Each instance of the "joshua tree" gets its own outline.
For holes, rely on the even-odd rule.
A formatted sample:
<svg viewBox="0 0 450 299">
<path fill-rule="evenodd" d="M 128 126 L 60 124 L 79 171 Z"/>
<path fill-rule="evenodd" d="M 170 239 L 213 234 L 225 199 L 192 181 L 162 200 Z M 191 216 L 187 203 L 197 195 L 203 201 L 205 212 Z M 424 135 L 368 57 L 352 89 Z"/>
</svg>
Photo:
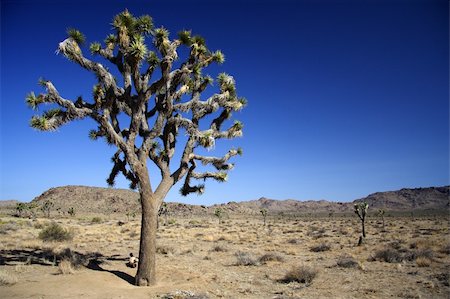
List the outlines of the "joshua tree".
<svg viewBox="0 0 450 299">
<path fill-rule="evenodd" d="M 212 63 L 224 63 L 224 56 L 221 51 L 210 52 L 203 38 L 188 31 L 181 31 L 176 39 L 170 39 L 168 30 L 163 27 L 154 29 L 152 18 L 148 16 L 134 17 L 129 11 L 124 11 L 113 18 L 114 32 L 106 37 L 103 45 L 94 41 L 90 46 L 91 54 L 99 56 L 118 70 L 122 78 L 116 78 L 105 66 L 86 57 L 81 49 L 85 41 L 84 35 L 76 29 L 68 29 L 68 38 L 59 43 L 57 52 L 95 75 L 97 82 L 93 88 L 92 102 L 80 96 L 75 101 L 64 98 L 50 81 L 41 79 L 40 83 L 47 91 L 39 95 L 30 92 L 25 101 L 32 109 L 46 102 L 59 108 L 49 110 L 38 116 L 33 116 L 30 123 L 33 128 L 44 131 L 53 131 L 69 121 L 91 118 L 98 127 L 89 133 L 90 139 L 104 138 L 108 144 L 113 145 L 118 149 L 112 158 L 113 168 L 106 182 L 113 187 L 117 174 L 122 173 L 130 182 L 130 188 L 139 190 L 142 210 L 139 261 L 135 282 L 141 287 L 156 283 L 155 268 L 157 215 L 161 204 L 172 186 L 184 178 L 180 192 L 184 196 L 193 193 L 203 194 L 204 184 L 192 185 L 192 179 L 203 180 L 212 179 L 222 182 L 227 181 L 227 171 L 233 167 L 229 159 L 243 152 L 239 149 L 231 149 L 222 157 L 204 156 L 198 153 L 198 148 L 212 149 L 218 139 L 241 137 L 243 125 L 238 120 L 230 125 L 225 124 L 234 111 L 239 111 L 245 106 L 246 100 L 237 96 L 233 77 L 222 72 L 215 80 L 201 71 Z M 151 184 L 147 165 L 149 159 L 160 169 L 161 179 L 156 189 Z M 207 98 L 201 96 L 214 81 L 220 90 Z M 214 166 L 215 170 L 199 170 L 198 163 Z M 185 55 L 178 56 L 177 49 L 182 46 L 186 48 Z M 176 144 L 180 154 L 176 161 L 174 156 Z M 151 49 L 146 43 L 146 39 L 151 40 Z"/>
<path fill-rule="evenodd" d="M 169 209 L 167 203 L 163 202 L 161 205 L 161 206 L 158 213 L 158 217 L 160 217 L 164 215 L 165 219 L 164 223 L 165 227 L 168 223 L 168 219 L 167 218 L 169 213 Z M 159 225 L 159 222 L 158 223 Z"/>
<path fill-rule="evenodd" d="M 382 223 L 383 231 L 385 231 L 385 222 L 384 218 L 385 210 L 383 209 L 379 209 L 378 212 L 378 216 L 380 216 L 382 220 Z"/>
<path fill-rule="evenodd" d="M 221 224 L 221 220 L 223 216 L 223 210 L 219 208 L 216 208 L 214 212 L 214 215 L 218 218 L 219 222 L 219 224 Z"/>
<path fill-rule="evenodd" d="M 15 207 L 17 214 L 15 214 L 19 217 L 22 217 L 23 216 L 23 212 L 27 210 L 29 209 L 27 208 L 29 208 L 27 204 L 21 202 L 16 204 L 16 209 Z"/>
<path fill-rule="evenodd" d="M 362 224 L 362 235 L 359 240 L 358 245 L 361 245 L 363 241 L 366 236 L 365 229 L 365 220 L 367 213 L 368 207 L 368 203 L 364 202 L 359 202 L 361 203 L 356 203 L 354 206 L 354 210 L 360 219 Z"/>
<path fill-rule="evenodd" d="M 52 209 L 54 205 L 52 201 L 46 200 L 41 207 L 41 209 L 44 214 L 47 218 L 50 218 L 51 209 Z"/>
<path fill-rule="evenodd" d="M 74 207 L 70 207 L 68 210 L 68 214 L 73 217 L 74 215 L 75 217 L 75 211 Z"/>
<path fill-rule="evenodd" d="M 136 212 L 134 211 L 129 211 L 126 213 L 127 219 L 128 223 L 129 222 L 131 218 L 135 218 L 136 216 Z"/>
<path fill-rule="evenodd" d="M 268 210 L 264 208 L 260 210 L 261 215 L 262 213 L 264 224 L 265 227 L 266 225 L 266 218 L 268 214 Z"/>
<path fill-rule="evenodd" d="M 31 202 L 27 204 L 27 209 L 29 213 L 31 218 L 36 218 L 36 210 L 37 206 L 36 203 L 32 202 Z"/>
</svg>

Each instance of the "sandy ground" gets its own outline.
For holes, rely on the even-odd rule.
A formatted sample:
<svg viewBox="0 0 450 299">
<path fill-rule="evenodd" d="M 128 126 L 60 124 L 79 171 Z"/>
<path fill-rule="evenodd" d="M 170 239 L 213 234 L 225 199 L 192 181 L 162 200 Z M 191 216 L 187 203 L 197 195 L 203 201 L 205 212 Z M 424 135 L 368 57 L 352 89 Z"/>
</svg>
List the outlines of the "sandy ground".
<svg viewBox="0 0 450 299">
<path fill-rule="evenodd" d="M 129 252 L 137 254 L 139 241 L 139 224 L 136 220 L 119 225 L 117 220 L 103 220 L 99 223 L 93 223 L 88 219 L 45 219 L 31 220 L 7 217 L 0 217 L 0 298 L 450 298 L 449 273 L 450 268 L 448 219 L 438 218 L 387 218 L 384 232 L 379 218 L 369 218 L 367 225 L 367 238 L 364 245 L 356 246 L 360 231 L 360 225 L 356 217 L 328 218 L 269 219 L 267 226 L 263 226 L 261 218 L 246 219 L 238 218 L 227 219 L 220 226 L 215 218 L 172 219 L 172 224 L 161 226 L 158 233 L 157 285 L 150 287 L 135 287 L 132 283 L 136 270 L 125 266 Z M 55 221 L 73 232 L 74 238 L 71 242 L 47 243 L 38 239 L 39 232 L 51 221 Z M 288 271 L 299 266 L 304 266 L 318 272 L 310 283 L 283 281 Z M 69 247 L 73 256 L 83 256 L 84 266 L 76 262 L 65 275 L 57 255 Z M 389 262 L 374 258 L 377 251 L 387 248 L 393 249 L 395 253 L 405 257 L 403 261 Z M 343 267 L 336 265 L 346 256 L 357 263 L 352 267 Z M 262 259 L 265 254 L 269 261 Z"/>
</svg>

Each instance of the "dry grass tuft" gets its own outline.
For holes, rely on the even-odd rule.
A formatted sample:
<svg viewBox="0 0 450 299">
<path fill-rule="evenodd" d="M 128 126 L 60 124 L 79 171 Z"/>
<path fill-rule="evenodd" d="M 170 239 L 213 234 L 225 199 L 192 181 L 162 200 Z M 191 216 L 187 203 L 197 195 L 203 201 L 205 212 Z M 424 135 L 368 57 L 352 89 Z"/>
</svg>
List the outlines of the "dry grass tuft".
<svg viewBox="0 0 450 299">
<path fill-rule="evenodd" d="M 191 291 L 177 290 L 177 291 L 162 296 L 161 299 L 209 299 L 209 297 L 207 295 L 203 294 L 197 294 Z"/>
<path fill-rule="evenodd" d="M 93 224 L 97 224 L 102 222 L 102 218 L 98 217 L 94 217 L 91 219 L 91 223 Z"/>
<path fill-rule="evenodd" d="M 445 286 L 450 286 L 450 273 L 448 272 L 445 272 L 441 273 L 434 275 L 435 278 Z"/>
<path fill-rule="evenodd" d="M 314 252 L 318 252 L 329 251 L 331 248 L 331 246 L 325 243 L 321 243 L 321 244 L 314 246 L 310 248 L 310 251 Z"/>
<path fill-rule="evenodd" d="M 418 257 L 417 256 L 416 261 L 417 266 L 422 267 L 429 267 L 431 265 L 432 261 L 430 258 L 424 257 Z"/>
<path fill-rule="evenodd" d="M 296 282 L 303 283 L 309 285 L 314 279 L 317 275 L 319 271 L 311 267 L 304 265 L 300 265 L 298 266 L 294 266 L 291 270 L 286 273 L 284 277 L 279 281 L 285 283 Z"/>
<path fill-rule="evenodd" d="M 9 233 L 17 231 L 20 227 L 16 222 L 12 221 L 9 222 L 0 224 L 0 234 L 9 234 Z"/>
<path fill-rule="evenodd" d="M 450 254 L 450 243 L 448 244 L 447 244 L 441 247 L 441 249 L 439 251 L 440 253 L 447 254 L 447 255 Z"/>
<path fill-rule="evenodd" d="M 158 245 L 156 249 L 156 253 L 166 255 L 171 255 L 175 253 L 175 249 L 172 247 L 165 245 Z"/>
<path fill-rule="evenodd" d="M 284 262 L 285 260 L 282 256 L 276 253 L 268 253 L 266 254 L 265 254 L 258 259 L 259 263 L 264 264 L 268 262 L 269 261 Z"/>
<path fill-rule="evenodd" d="M 223 246 L 219 245 L 215 245 L 215 247 L 214 245 L 210 251 L 215 252 L 226 252 L 229 250 Z"/>
<path fill-rule="evenodd" d="M 18 280 L 17 276 L 3 269 L 0 269 L 0 286 L 5 286 L 17 284 Z"/>
<path fill-rule="evenodd" d="M 433 250 L 429 248 L 425 248 L 423 249 L 415 250 L 410 252 L 406 252 L 405 255 L 404 259 L 405 259 L 409 261 L 413 261 L 417 259 L 418 258 L 426 258 L 432 260 L 434 256 L 435 255 Z"/>
<path fill-rule="evenodd" d="M 287 242 L 287 243 L 292 244 L 298 244 L 301 242 L 297 239 L 293 238 L 294 239 L 289 239 Z"/>
<path fill-rule="evenodd" d="M 58 266 L 59 274 L 67 275 L 68 274 L 72 274 L 75 272 L 72 266 L 71 260 L 65 259 L 61 261 Z"/>
<path fill-rule="evenodd" d="M 233 265 L 240 266 L 258 266 L 259 264 L 258 260 L 250 253 L 246 252 L 239 251 L 235 253 L 236 261 L 237 262 Z"/>
<path fill-rule="evenodd" d="M 65 248 L 58 252 L 54 252 L 61 261 L 61 262 L 66 261 L 70 262 L 72 268 L 77 269 L 83 266 L 85 266 L 89 263 L 89 259 L 95 256 L 95 254 L 81 254 L 68 248 Z"/>
<path fill-rule="evenodd" d="M 403 259 L 403 255 L 397 250 L 393 248 L 387 248 L 376 251 L 372 259 L 369 260 L 373 261 L 371 260 L 383 261 L 389 263 L 398 263 L 402 261 Z"/>
<path fill-rule="evenodd" d="M 339 256 L 337 262 L 337 266 L 344 268 L 359 268 L 359 263 L 351 256 L 346 254 Z"/>
</svg>

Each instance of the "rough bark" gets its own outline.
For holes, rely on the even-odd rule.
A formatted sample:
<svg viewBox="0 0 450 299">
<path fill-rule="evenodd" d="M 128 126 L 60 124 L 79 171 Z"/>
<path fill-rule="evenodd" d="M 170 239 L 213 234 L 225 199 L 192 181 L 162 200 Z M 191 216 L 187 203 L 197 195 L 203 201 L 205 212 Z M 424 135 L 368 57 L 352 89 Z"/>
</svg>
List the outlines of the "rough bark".
<svg viewBox="0 0 450 299">
<path fill-rule="evenodd" d="M 135 279 L 135 284 L 138 286 L 148 286 L 156 284 L 156 240 L 158 209 L 158 203 L 163 199 L 156 198 L 154 193 L 152 191 L 146 173 L 142 173 L 140 177 L 141 181 L 140 184 L 140 198 L 142 210 L 139 256 L 138 269 Z"/>
<path fill-rule="evenodd" d="M 363 238 L 366 238 L 365 227 L 365 218 L 363 218 L 362 221 L 362 234 Z"/>
<path fill-rule="evenodd" d="M 139 257 L 138 270 L 135 279 L 136 286 L 148 286 L 156 284 L 156 243 L 157 221 L 157 207 L 155 207 L 155 198 L 147 192 L 141 192 L 142 211 L 140 243 Z"/>
</svg>

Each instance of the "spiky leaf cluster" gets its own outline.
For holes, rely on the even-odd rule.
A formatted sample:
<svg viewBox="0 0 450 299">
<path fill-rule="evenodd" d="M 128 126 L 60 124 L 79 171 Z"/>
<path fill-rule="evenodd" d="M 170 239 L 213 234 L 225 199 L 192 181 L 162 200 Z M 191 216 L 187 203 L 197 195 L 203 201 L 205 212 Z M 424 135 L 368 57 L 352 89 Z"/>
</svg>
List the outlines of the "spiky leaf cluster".
<svg viewBox="0 0 450 299">
<path fill-rule="evenodd" d="M 67 31 L 68 36 L 80 45 L 84 44 L 85 42 L 85 37 L 83 33 L 82 33 L 78 30 L 73 28 L 69 28 Z"/>
<path fill-rule="evenodd" d="M 356 203 L 354 206 L 354 211 L 358 216 L 361 220 L 364 220 L 367 213 L 368 209 L 369 206 L 367 202 L 359 202 L 361 203 Z"/>
</svg>

